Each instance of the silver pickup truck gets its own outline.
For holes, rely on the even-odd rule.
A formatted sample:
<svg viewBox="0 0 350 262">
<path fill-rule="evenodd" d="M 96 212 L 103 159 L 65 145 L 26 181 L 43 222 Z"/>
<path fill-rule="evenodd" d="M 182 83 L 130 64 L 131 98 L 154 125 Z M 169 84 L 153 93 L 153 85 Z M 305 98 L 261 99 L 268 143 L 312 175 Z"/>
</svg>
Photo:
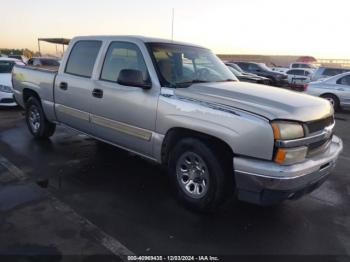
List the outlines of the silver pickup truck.
<svg viewBox="0 0 350 262">
<path fill-rule="evenodd" d="M 77 37 L 72 40 L 64 56 L 58 72 L 21 66 L 16 66 L 13 71 L 13 80 L 15 99 L 26 111 L 26 119 L 28 127 L 33 136 L 38 139 L 47 138 L 54 134 L 56 124 L 60 124 L 76 130 L 95 138 L 140 155 L 167 167 L 176 193 L 184 203 L 198 210 L 212 210 L 234 193 L 241 200 L 263 205 L 275 204 L 287 199 L 295 199 L 313 190 L 323 182 L 334 168 L 339 154 L 342 150 L 342 141 L 333 134 L 334 123 L 333 108 L 329 102 L 320 98 L 272 87 L 240 82 L 210 50 L 199 46 L 152 38 L 129 36 L 95 36 L 91 37 Z"/>
</svg>

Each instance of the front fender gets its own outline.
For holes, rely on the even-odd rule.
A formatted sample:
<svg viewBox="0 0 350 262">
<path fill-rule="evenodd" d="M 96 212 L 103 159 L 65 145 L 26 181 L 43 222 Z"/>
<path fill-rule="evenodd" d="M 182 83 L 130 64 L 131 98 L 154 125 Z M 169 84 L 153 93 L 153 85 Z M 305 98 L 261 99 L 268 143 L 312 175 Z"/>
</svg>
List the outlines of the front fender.
<svg viewBox="0 0 350 262">
<path fill-rule="evenodd" d="M 176 128 L 184 128 L 207 134 L 217 138 L 223 141 L 230 146 L 233 152 L 238 155 L 243 155 L 256 158 L 272 160 L 274 140 L 272 129 L 267 119 L 236 109 L 230 110 L 210 107 L 204 103 L 198 103 L 194 101 L 183 100 L 179 99 L 175 96 L 160 96 L 158 107 L 158 111 L 156 128 L 156 132 L 162 134 L 166 134 L 169 129 Z"/>
</svg>

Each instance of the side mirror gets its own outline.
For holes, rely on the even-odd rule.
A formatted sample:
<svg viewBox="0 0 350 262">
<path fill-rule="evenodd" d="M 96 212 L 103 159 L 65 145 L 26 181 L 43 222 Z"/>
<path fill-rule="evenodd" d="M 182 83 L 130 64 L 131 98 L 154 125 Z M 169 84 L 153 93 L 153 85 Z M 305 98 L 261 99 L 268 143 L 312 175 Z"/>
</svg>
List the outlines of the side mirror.
<svg viewBox="0 0 350 262">
<path fill-rule="evenodd" d="M 152 84 L 143 80 L 143 76 L 142 71 L 133 69 L 124 69 L 120 71 L 117 81 L 118 84 L 126 86 L 130 86 L 139 87 L 145 89 L 150 89 L 152 86 Z"/>
</svg>

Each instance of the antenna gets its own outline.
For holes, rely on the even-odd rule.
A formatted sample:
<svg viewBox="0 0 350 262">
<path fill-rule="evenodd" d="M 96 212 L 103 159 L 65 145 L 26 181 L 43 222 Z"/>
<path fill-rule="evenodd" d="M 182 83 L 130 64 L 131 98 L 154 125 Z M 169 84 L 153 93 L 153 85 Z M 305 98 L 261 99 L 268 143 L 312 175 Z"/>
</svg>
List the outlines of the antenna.
<svg viewBox="0 0 350 262">
<path fill-rule="evenodd" d="M 171 38 L 173 42 L 174 28 L 174 8 L 172 8 L 172 23 L 171 34 Z"/>
</svg>

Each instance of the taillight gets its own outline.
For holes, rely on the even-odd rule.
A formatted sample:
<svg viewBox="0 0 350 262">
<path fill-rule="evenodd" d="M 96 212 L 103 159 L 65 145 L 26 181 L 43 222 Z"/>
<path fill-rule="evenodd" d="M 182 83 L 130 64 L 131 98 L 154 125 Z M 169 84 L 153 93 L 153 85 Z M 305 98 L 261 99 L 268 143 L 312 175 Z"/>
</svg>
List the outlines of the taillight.
<svg viewBox="0 0 350 262">
<path fill-rule="evenodd" d="M 304 84 L 303 87 L 304 91 L 306 91 L 308 87 L 308 84 Z"/>
</svg>

